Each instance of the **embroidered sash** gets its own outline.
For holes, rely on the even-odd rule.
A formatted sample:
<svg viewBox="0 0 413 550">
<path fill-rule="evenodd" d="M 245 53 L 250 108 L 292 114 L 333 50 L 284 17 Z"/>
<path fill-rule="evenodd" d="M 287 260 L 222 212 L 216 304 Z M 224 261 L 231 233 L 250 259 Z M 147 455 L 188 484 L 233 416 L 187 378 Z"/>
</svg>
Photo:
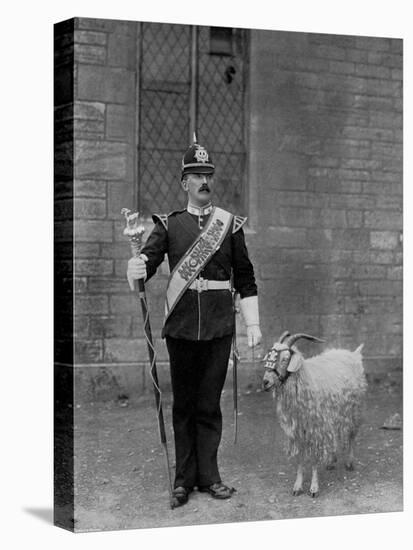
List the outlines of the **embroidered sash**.
<svg viewBox="0 0 413 550">
<path fill-rule="evenodd" d="M 174 269 L 170 275 L 166 292 L 165 315 L 165 322 L 181 297 L 202 270 L 206 264 L 216 252 L 222 243 L 232 222 L 233 215 L 226 211 L 218 207 L 214 207 L 205 228 L 201 232 L 181 259 L 176 265 Z"/>
</svg>

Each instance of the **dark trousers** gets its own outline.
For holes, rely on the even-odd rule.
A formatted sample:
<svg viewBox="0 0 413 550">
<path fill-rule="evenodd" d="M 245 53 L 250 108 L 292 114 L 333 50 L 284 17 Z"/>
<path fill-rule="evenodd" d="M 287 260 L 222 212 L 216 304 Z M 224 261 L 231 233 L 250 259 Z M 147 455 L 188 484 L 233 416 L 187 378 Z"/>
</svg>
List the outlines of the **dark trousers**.
<svg viewBox="0 0 413 550">
<path fill-rule="evenodd" d="M 220 406 L 220 399 L 227 371 L 232 337 L 231 335 L 206 341 L 192 341 L 165 337 L 169 354 L 173 396 L 173 421 L 176 463 L 175 487 L 182 486 L 190 488 L 197 486 L 207 486 L 221 481 L 217 461 L 217 454 L 222 432 L 222 416 Z"/>
</svg>

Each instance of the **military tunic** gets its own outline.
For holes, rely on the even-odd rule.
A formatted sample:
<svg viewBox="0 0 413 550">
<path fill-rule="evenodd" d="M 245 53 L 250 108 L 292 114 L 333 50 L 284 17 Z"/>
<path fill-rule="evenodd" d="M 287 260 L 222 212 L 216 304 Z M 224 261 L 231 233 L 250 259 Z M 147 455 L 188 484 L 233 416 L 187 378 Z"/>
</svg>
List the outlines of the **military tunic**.
<svg viewBox="0 0 413 550">
<path fill-rule="evenodd" d="M 190 489 L 196 486 L 208 486 L 221 481 L 217 461 L 217 455 L 222 432 L 222 416 L 220 408 L 220 398 L 227 371 L 235 320 L 231 290 L 210 290 L 202 291 L 187 289 L 165 322 L 162 333 L 168 348 L 173 396 L 173 422 L 176 460 L 175 487 L 183 486 Z M 147 280 L 151 278 L 167 253 L 171 272 L 193 243 L 207 222 L 210 214 L 199 216 L 184 210 L 171 213 L 167 216 L 157 214 L 153 217 L 155 226 L 141 252 L 146 255 Z M 242 226 L 246 218 L 235 217 L 219 249 L 205 265 L 199 276 L 212 281 L 232 281 L 235 290 L 244 298 L 257 295 L 253 267 L 248 257 Z"/>
<path fill-rule="evenodd" d="M 179 301 L 163 328 L 162 336 L 168 336 L 190 340 L 207 340 L 232 334 L 234 330 L 234 318 L 231 292 L 227 290 L 210 290 L 202 292 L 188 289 Z M 184 210 L 175 212 L 167 216 L 154 216 L 155 226 L 142 251 L 148 257 L 147 268 L 147 279 L 151 278 L 167 253 L 171 272 L 199 234 L 209 219 L 209 214 L 199 220 L 197 216 Z M 242 226 L 246 218 L 234 217 L 233 223 L 220 247 L 201 272 L 199 276 L 205 279 L 216 281 L 227 281 L 232 279 L 235 290 L 239 293 L 241 298 L 258 295 L 253 268 L 248 256 Z"/>
</svg>

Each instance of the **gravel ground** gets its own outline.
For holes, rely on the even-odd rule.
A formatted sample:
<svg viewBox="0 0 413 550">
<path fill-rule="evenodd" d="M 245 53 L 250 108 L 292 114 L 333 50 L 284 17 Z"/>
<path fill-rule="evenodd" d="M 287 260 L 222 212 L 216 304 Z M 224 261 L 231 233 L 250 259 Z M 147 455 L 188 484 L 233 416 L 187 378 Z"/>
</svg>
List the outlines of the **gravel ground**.
<svg viewBox="0 0 413 550">
<path fill-rule="evenodd" d="M 152 396 L 147 396 L 133 402 L 125 400 L 114 403 L 93 403 L 77 405 L 75 413 L 76 428 L 75 457 L 75 531 L 113 530 L 252 521 L 278 519 L 401 511 L 403 507 L 403 447 L 402 430 L 381 429 L 383 423 L 396 412 L 402 415 L 402 390 L 400 382 L 389 379 L 370 381 L 369 386 L 365 422 L 357 438 L 355 468 L 353 472 L 346 471 L 340 461 L 333 471 L 320 470 L 320 494 L 317 499 L 305 494 L 296 497 L 292 496 L 292 487 L 295 477 L 295 465 L 283 452 L 284 436 L 275 420 L 275 404 L 270 394 L 259 391 L 247 391 L 239 394 L 238 443 L 233 444 L 233 423 L 232 394 L 224 391 L 222 402 L 224 430 L 219 459 L 222 478 L 224 482 L 236 488 L 237 492 L 230 500 L 218 501 L 203 493 L 193 492 L 188 504 L 175 510 L 170 510 L 164 456 L 159 441 Z M 164 411 L 168 434 L 170 461 L 173 467 L 173 441 L 171 427 L 171 398 L 167 394 L 164 398 Z M 307 467 L 307 489 L 309 484 L 310 471 Z"/>
</svg>

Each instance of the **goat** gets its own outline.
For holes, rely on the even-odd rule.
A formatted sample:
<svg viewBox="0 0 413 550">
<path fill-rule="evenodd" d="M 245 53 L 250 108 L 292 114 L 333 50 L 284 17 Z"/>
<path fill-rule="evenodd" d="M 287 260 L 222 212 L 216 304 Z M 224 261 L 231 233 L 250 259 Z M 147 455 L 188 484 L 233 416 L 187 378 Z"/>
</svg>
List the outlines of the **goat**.
<svg viewBox="0 0 413 550">
<path fill-rule="evenodd" d="M 328 469 L 333 468 L 339 446 L 345 448 L 348 452 L 345 466 L 347 470 L 354 470 L 354 441 L 362 419 L 362 407 L 367 385 L 362 362 L 362 344 L 353 352 L 342 349 L 330 349 L 317 356 L 305 359 L 294 345 L 298 339 L 303 338 L 315 342 L 324 342 L 318 338 L 302 333 L 292 335 L 285 331 L 264 358 L 264 369 L 263 386 L 266 391 L 272 388 L 277 399 L 277 413 L 280 425 L 287 437 L 287 455 L 298 457 L 297 475 L 293 488 L 293 496 L 303 493 L 303 464 L 306 457 L 312 461 L 312 475 L 309 493 L 313 498 L 319 495 L 318 464 L 326 463 Z"/>
</svg>

